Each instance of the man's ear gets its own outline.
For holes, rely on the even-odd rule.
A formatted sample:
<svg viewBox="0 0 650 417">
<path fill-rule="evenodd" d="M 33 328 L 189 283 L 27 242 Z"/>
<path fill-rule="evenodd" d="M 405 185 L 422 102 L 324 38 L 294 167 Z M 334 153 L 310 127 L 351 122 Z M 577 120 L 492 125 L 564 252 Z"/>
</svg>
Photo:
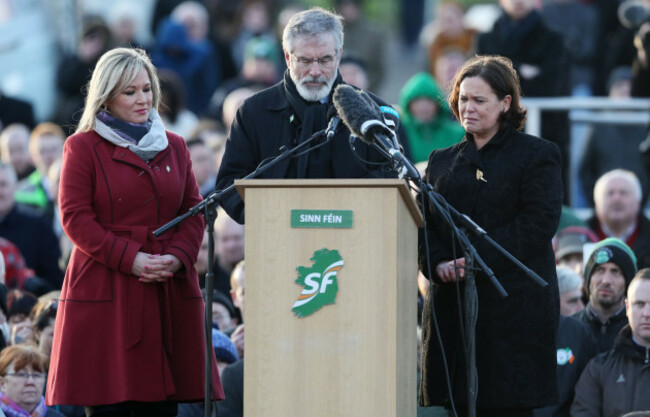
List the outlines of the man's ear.
<svg viewBox="0 0 650 417">
<path fill-rule="evenodd" d="M 286 62 L 286 66 L 289 67 L 290 63 L 290 53 L 285 49 L 283 49 L 285 61 Z"/>
</svg>

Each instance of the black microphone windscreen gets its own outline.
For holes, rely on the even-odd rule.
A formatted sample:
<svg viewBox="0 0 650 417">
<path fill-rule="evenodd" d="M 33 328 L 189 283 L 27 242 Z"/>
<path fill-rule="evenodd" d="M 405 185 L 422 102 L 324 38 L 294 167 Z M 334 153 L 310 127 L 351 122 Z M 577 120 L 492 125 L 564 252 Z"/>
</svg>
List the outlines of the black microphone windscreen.
<svg viewBox="0 0 650 417">
<path fill-rule="evenodd" d="M 376 102 L 372 98 L 367 92 L 361 90 L 357 92 L 366 103 L 375 115 L 374 119 L 381 121 L 389 128 L 394 132 L 396 132 L 399 121 L 399 116 L 395 110 L 388 106 L 381 106 Z"/>
<path fill-rule="evenodd" d="M 353 134 L 362 138 L 361 127 L 365 121 L 377 119 L 380 117 L 379 113 L 368 104 L 366 100 L 355 88 L 341 83 L 335 90 L 333 97 L 334 105 L 339 115 L 344 123 Z"/>
<path fill-rule="evenodd" d="M 365 101 L 369 107 L 379 115 L 380 113 L 380 108 L 379 106 L 366 91 L 361 90 L 357 92 Z"/>
</svg>

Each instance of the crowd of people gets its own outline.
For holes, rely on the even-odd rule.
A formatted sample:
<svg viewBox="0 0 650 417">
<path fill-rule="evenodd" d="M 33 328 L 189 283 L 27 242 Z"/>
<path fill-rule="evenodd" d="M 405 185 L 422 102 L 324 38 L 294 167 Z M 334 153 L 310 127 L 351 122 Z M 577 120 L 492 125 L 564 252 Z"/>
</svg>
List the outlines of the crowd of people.
<svg viewBox="0 0 650 417">
<path fill-rule="evenodd" d="M 645 213 L 650 165 L 646 126 L 596 125 L 590 132 L 578 172 L 586 195 L 594 197 L 591 215 L 573 212 L 567 199 L 570 124 L 566 112 L 543 114 L 541 139 L 522 133 L 527 114 L 521 97 L 608 95 L 612 99 L 650 95 L 645 25 L 625 28 L 605 2 L 500 0 L 501 14 L 487 33 L 467 25 L 462 4 L 442 0 L 420 36 L 427 66 L 415 69 L 393 104 L 376 95 L 387 81 L 386 31 L 370 23 L 361 0 L 333 0 L 332 11 L 272 0 L 202 1 L 160 1 L 152 9 L 152 44 L 140 44 L 126 12 L 109 23 L 100 16 L 84 16 L 77 51 L 61 59 L 56 76 L 57 110 L 46 120 L 35 120 L 32 104 L 0 93 L 0 248 L 3 264 L 0 297 L 0 411 L 9 416 L 203 416 L 203 314 L 209 247 L 202 217 L 193 217 L 167 234 L 156 236 L 151 232 L 201 201 L 216 189 L 225 189 L 279 152 L 282 146 L 292 147 L 327 128 L 336 87 L 349 84 L 379 107 L 392 104 L 401 117 L 397 134 L 406 156 L 423 168 L 425 181 L 457 208 L 470 215 L 497 241 L 550 285 L 538 289 L 491 247 L 475 241 L 479 253 L 511 295 L 503 302 L 482 272 L 476 275 L 480 315 L 477 324 L 478 416 L 614 416 L 650 410 L 650 366 L 650 220 Z M 463 313 L 456 296 L 466 277 L 466 259 L 457 238 L 432 207 L 422 206 L 428 226 L 421 231 L 419 303 L 422 351 L 418 416 L 467 416 L 467 365 L 456 325 Z M 243 416 L 244 338 L 244 201 L 233 192 L 221 198 L 215 225 L 212 308 L 213 393 L 219 416 Z M 363 141 L 350 147 L 348 126 L 334 131 L 332 142 L 266 171 L 262 178 L 395 178 L 381 154 Z"/>
</svg>

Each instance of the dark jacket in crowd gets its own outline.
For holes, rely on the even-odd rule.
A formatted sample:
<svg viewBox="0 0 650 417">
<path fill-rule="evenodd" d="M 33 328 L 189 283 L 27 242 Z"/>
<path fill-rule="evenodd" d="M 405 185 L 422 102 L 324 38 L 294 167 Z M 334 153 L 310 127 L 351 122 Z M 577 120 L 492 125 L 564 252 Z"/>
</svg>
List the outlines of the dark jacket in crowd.
<svg viewBox="0 0 650 417">
<path fill-rule="evenodd" d="M 624 308 L 608 319 L 606 323 L 602 323 L 596 314 L 591 309 L 589 303 L 586 308 L 572 316 L 587 325 L 596 339 L 599 353 L 606 352 L 613 348 L 617 336 L 623 327 L 624 327 L 629 323 Z"/>
<path fill-rule="evenodd" d="M 0 129 L 4 128 L 13 123 L 20 123 L 26 125 L 30 130 L 34 128 L 35 121 L 32 103 L 18 99 L 6 96 L 6 95 L 0 92 Z"/>
<path fill-rule="evenodd" d="M 550 28 L 560 33 L 563 37 L 568 54 L 568 59 L 570 66 L 569 79 L 571 88 L 581 85 L 586 85 L 591 88 L 594 82 L 595 70 L 595 60 L 598 55 L 597 43 L 598 37 L 598 11 L 593 4 L 575 1 L 558 1 L 545 4 L 541 11 L 545 21 Z"/>
<path fill-rule="evenodd" d="M 52 408 L 48 408 L 47 412 L 45 413 L 44 417 L 67 417 L 59 411 L 56 411 L 58 410 Z"/>
<path fill-rule="evenodd" d="M 48 218 L 29 213 L 17 205 L 0 221 L 0 235 L 15 244 L 23 256 L 28 267 L 34 270 L 35 274 L 49 283 L 55 289 L 60 289 L 63 281 L 63 273 L 59 267 L 58 261 L 61 254 L 59 243 L 51 224 L 47 219 Z"/>
<path fill-rule="evenodd" d="M 65 405 L 58 405 L 54 406 L 49 406 L 48 411 L 53 409 L 57 411 L 62 415 L 66 417 L 86 417 L 85 408 L 81 406 Z"/>
<path fill-rule="evenodd" d="M 639 60 L 636 56 L 632 64 L 631 93 L 632 97 L 650 97 L 650 67 L 644 66 Z"/>
<path fill-rule="evenodd" d="M 629 412 L 650 410 L 650 347 L 644 347 L 637 344 L 632 338 L 632 331 L 628 325 L 621 330 L 613 350 L 601 354 L 591 360 L 577 383 L 575 391 L 575 399 L 571 409 L 571 417 L 618 417 Z"/>
<path fill-rule="evenodd" d="M 76 54 L 64 56 L 61 60 L 58 67 L 56 80 L 57 92 L 59 96 L 53 118 L 55 122 L 61 126 L 67 134 L 73 134 L 81 115 L 84 103 L 84 88 L 88 83 L 93 72 L 97 61 L 102 53 L 99 53 L 91 62 L 83 62 Z"/>
<path fill-rule="evenodd" d="M 492 270 L 509 295 L 503 299 L 483 272 L 476 272 L 476 285 L 479 309 L 476 327 L 476 363 L 478 375 L 478 408 L 534 408 L 554 404 L 557 400 L 556 349 L 556 334 L 559 317 L 559 299 L 554 255 L 551 242 L 560 218 L 562 195 L 559 149 L 555 145 L 545 140 L 522 133 L 509 126 L 501 130 L 479 151 L 470 135 L 452 147 L 433 151 L 429 159 L 426 180 L 459 212 L 466 214 L 486 230 L 489 236 L 549 284 L 542 288 L 484 240 L 473 241 L 478 253 Z M 445 405 L 448 401 L 447 388 L 441 354 L 431 318 L 434 305 L 445 350 L 456 404 L 466 404 L 466 366 L 459 324 L 456 285 L 443 283 L 434 275 L 435 287 L 427 298 L 423 313 L 422 374 L 420 404 L 424 406 Z M 429 230 L 430 258 L 432 272 L 440 261 L 463 257 L 460 246 L 456 245 L 456 254 L 452 252 L 451 237 L 442 220 L 427 210 L 427 226 Z M 427 256 L 422 236 L 420 242 L 420 269 L 427 275 Z M 461 295 L 465 284 L 461 281 L 460 289 Z"/>
<path fill-rule="evenodd" d="M 614 169 L 622 168 L 634 172 L 641 183 L 643 193 L 642 206 L 647 199 L 650 186 L 642 155 L 639 151 L 639 146 L 647 136 L 647 127 L 640 125 L 596 124 L 590 129 L 586 139 L 584 154 L 581 158 L 579 169 L 579 175 L 584 193 L 590 206 L 593 207 L 593 193 L 596 181 L 604 174 Z"/>
<path fill-rule="evenodd" d="M 637 259 L 637 267 L 639 270 L 650 266 L 650 221 L 644 214 L 640 214 L 638 221 L 637 231 L 630 236 L 625 242 L 633 251 Z M 587 222 L 588 227 L 597 234 L 600 239 L 604 239 L 606 237 L 599 224 L 598 218 L 594 214 Z"/>
<path fill-rule="evenodd" d="M 224 388 L 224 392 L 226 397 L 224 401 L 218 403 L 218 417 L 243 417 L 243 411 L 244 383 L 243 379 L 244 375 L 244 360 L 242 359 L 226 367 L 222 374 L 222 380 Z"/>
<path fill-rule="evenodd" d="M 568 95 L 569 64 L 563 38 L 560 34 L 550 29 L 537 11 L 532 11 L 527 17 L 515 23 L 504 12 L 495 23 L 491 31 L 478 35 L 476 53 L 480 55 L 502 55 L 512 60 L 514 68 L 520 76 L 520 83 L 523 97 L 551 97 Z M 569 150 L 570 131 L 567 112 L 547 112 L 542 113 L 541 133 L 542 137 L 557 144 L 560 148 L 562 155 L 562 166 L 564 187 L 568 190 Z M 521 76 L 521 64 L 528 64 L 539 68 L 539 74 L 531 78 L 525 78 Z"/>
<path fill-rule="evenodd" d="M 299 118 L 299 113 L 290 102 L 285 84 L 291 82 L 286 72 L 284 80 L 246 100 L 239 109 L 230 131 L 216 184 L 216 190 L 224 190 L 233 183 L 235 179 L 241 179 L 255 170 L 261 162 L 279 155 L 281 147 L 293 148 L 302 140 L 307 140 L 302 130 L 304 121 Z M 357 157 L 364 161 L 385 162 L 385 158 L 360 140 L 351 145 L 349 129 L 341 124 L 330 143 L 296 159 L 285 160 L 266 171 L 259 178 L 352 178 L 375 177 L 394 177 L 393 172 L 388 172 L 377 166 L 360 162 Z M 234 221 L 244 224 L 244 204 L 237 191 L 232 191 L 220 200 L 222 206 Z M 308 136 L 327 126 L 327 113 L 332 106 L 332 94 L 336 87 L 343 82 L 339 76 L 334 84 L 327 105 L 323 104 L 312 125 L 308 130 Z M 320 106 L 320 103 L 309 103 L 300 98 L 295 98 L 304 107 Z M 387 104 L 373 95 L 374 100 L 381 106 Z M 351 146 L 355 148 L 353 153 Z"/>
<path fill-rule="evenodd" d="M 206 110 L 211 97 L 221 79 L 219 59 L 210 40 L 206 39 L 196 41 L 191 39 L 183 25 L 170 19 L 164 19 L 159 25 L 151 55 L 153 63 L 160 69 L 167 69 L 173 71 L 182 81 L 186 98 L 186 107 L 197 115 L 203 114 Z"/>
<path fill-rule="evenodd" d="M 585 324 L 570 316 L 560 316 L 557 345 L 557 365 L 559 400 L 556 405 L 550 406 L 535 410 L 534 417 L 570 417 L 570 410 L 574 397 L 574 388 L 581 374 L 589 361 L 598 353 L 595 339 Z"/>
<path fill-rule="evenodd" d="M 505 56 L 512 60 L 514 68 L 520 73 L 522 64 L 538 66 L 541 71 L 537 77 L 520 79 L 521 87 L 524 96 L 531 97 L 545 97 L 559 95 L 565 85 L 566 54 L 562 37 L 559 33 L 551 30 L 537 12 L 533 11 L 517 25 L 504 13 L 495 23 L 491 31 L 478 35 L 477 54 L 497 54 Z"/>
</svg>

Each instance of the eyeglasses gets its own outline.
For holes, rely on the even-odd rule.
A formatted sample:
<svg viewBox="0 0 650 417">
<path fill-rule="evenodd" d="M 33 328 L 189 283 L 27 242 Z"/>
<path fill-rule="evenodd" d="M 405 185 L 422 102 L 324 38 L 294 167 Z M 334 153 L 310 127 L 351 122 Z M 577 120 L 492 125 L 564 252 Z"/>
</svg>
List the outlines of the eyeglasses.
<svg viewBox="0 0 650 417">
<path fill-rule="evenodd" d="M 8 376 L 12 376 L 16 378 L 21 380 L 26 381 L 31 377 L 33 381 L 41 381 L 45 380 L 47 374 L 43 373 L 33 373 L 19 372 L 17 373 L 9 373 L 5 374 Z"/>
<path fill-rule="evenodd" d="M 295 59 L 299 67 L 303 69 L 311 68 L 314 63 L 316 62 L 320 68 L 327 68 L 331 66 L 334 62 L 335 56 L 328 55 L 323 57 L 317 58 L 312 58 L 300 57 L 291 53 L 291 54 Z"/>
</svg>

